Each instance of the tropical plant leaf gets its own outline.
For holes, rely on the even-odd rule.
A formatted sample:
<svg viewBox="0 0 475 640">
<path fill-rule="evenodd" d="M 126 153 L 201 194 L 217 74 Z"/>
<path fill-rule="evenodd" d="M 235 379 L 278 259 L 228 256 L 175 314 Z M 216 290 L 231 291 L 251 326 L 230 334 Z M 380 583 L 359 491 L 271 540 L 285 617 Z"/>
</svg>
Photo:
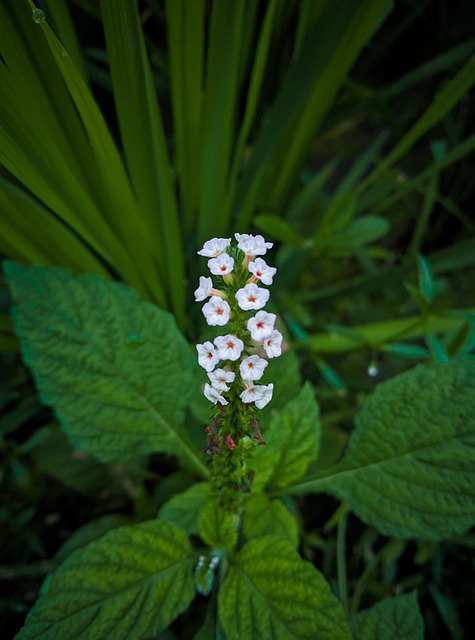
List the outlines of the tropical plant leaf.
<svg viewBox="0 0 475 640">
<path fill-rule="evenodd" d="M 22 339 L 24 359 L 32 369 L 43 403 L 54 406 L 62 425 L 77 444 L 103 461 L 122 461 L 155 451 L 162 451 L 175 454 L 205 477 L 208 472 L 189 440 L 182 424 L 184 409 L 191 392 L 192 378 L 192 359 L 187 343 L 179 332 L 171 315 L 151 304 L 140 300 L 136 291 L 117 283 L 108 283 L 98 276 L 82 275 L 75 277 L 65 269 L 34 267 L 26 268 L 8 261 L 4 265 L 15 305 L 13 314 L 16 334 Z"/>
<path fill-rule="evenodd" d="M 232 551 L 237 542 L 237 530 L 232 513 L 220 504 L 218 499 L 214 498 L 208 502 L 202 511 L 199 521 L 199 534 L 203 541 L 211 547 Z"/>
<path fill-rule="evenodd" d="M 277 537 L 267 536 L 248 542 L 233 560 L 218 596 L 218 610 L 221 623 L 228 638 L 251 638 L 255 640 L 316 640 L 350 640 L 351 636 L 342 607 L 323 577 L 311 564 L 301 559 L 290 542 Z"/>
<path fill-rule="evenodd" d="M 194 554 L 185 533 L 170 523 L 151 521 L 134 525 L 121 527 L 106 534 L 100 539 L 73 553 L 44 583 L 38 600 L 28 615 L 24 628 L 16 635 L 17 640 L 75 640 L 82 635 L 90 640 L 103 640 L 108 637 L 117 640 L 142 640 L 156 635 L 189 606 L 194 596 L 192 569 Z"/>
<path fill-rule="evenodd" d="M 174 523 L 182 529 L 188 534 L 198 534 L 199 529 L 198 524 L 200 514 L 203 509 L 212 496 L 211 485 L 206 482 L 195 484 L 183 492 L 174 496 L 161 506 L 158 516 L 161 520 L 165 520 Z"/>
<path fill-rule="evenodd" d="M 266 493 L 256 493 L 249 498 L 245 504 L 245 509 L 242 524 L 243 532 L 247 539 L 271 535 L 281 537 L 291 542 L 295 548 L 298 544 L 299 538 L 298 526 L 297 522 L 290 512 L 279 499 L 271 499 Z"/>
<path fill-rule="evenodd" d="M 424 640 L 424 625 L 415 593 L 398 596 L 393 599 L 381 601 L 372 607 L 357 614 L 350 622 L 354 640 Z"/>
<path fill-rule="evenodd" d="M 261 467 L 273 466 L 273 471 L 267 484 L 277 487 L 284 487 L 302 477 L 310 463 L 318 457 L 321 429 L 319 419 L 319 409 L 314 397 L 311 386 L 307 383 L 296 398 L 290 402 L 280 413 L 273 417 L 264 435 L 268 444 L 261 453 L 256 449 L 255 457 L 256 475 L 260 474 Z"/>
<path fill-rule="evenodd" d="M 398 537 L 440 540 L 465 531 L 475 523 L 475 359 L 468 358 L 449 364 L 421 365 L 379 385 L 367 398 L 355 420 L 355 430 L 351 437 L 343 460 L 319 478 L 287 489 L 290 494 L 321 490 L 330 492 L 349 503 L 352 509 L 364 522 L 375 527 L 383 534 Z"/>
</svg>

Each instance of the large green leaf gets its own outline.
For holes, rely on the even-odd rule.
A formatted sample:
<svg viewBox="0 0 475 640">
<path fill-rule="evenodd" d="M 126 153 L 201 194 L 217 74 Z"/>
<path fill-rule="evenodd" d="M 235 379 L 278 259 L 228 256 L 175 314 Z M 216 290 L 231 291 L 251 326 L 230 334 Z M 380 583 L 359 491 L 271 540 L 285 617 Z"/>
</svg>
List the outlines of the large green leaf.
<svg viewBox="0 0 475 640">
<path fill-rule="evenodd" d="M 399 596 L 393 599 L 380 602 L 369 609 L 359 613 L 350 621 L 354 640 L 424 640 L 424 623 L 418 606 L 416 594 L 412 593 Z"/>
<path fill-rule="evenodd" d="M 174 523 L 181 528 L 188 534 L 198 534 L 199 529 L 198 524 L 200 514 L 203 509 L 212 496 L 212 489 L 210 483 L 205 482 L 195 484 L 183 492 L 174 496 L 162 505 L 159 512 L 158 517 L 163 520 Z"/>
<path fill-rule="evenodd" d="M 211 547 L 232 551 L 236 544 L 238 536 L 235 519 L 231 512 L 221 505 L 218 498 L 214 498 L 207 503 L 202 512 L 199 521 L 199 534 L 203 541 Z"/>
<path fill-rule="evenodd" d="M 260 492 L 252 495 L 245 503 L 245 509 L 242 522 L 243 532 L 247 539 L 265 536 L 272 535 L 281 537 L 289 541 L 296 547 L 299 541 L 299 532 L 297 522 L 291 513 L 284 505 L 281 500 L 275 499 L 271 499 L 268 494 Z"/>
<path fill-rule="evenodd" d="M 251 541 L 244 546 L 232 563 L 218 596 L 218 608 L 220 620 L 227 637 L 257 640 L 349 640 L 351 636 L 342 607 L 323 577 L 311 564 L 301 559 L 290 542 L 277 537 L 267 536 Z"/>
<path fill-rule="evenodd" d="M 311 386 L 306 384 L 297 397 L 293 400 L 278 414 L 271 421 L 264 434 L 267 445 L 255 451 L 255 465 L 257 477 L 263 471 L 269 479 L 268 484 L 278 487 L 284 487 L 299 479 L 305 472 L 309 464 L 318 456 L 321 431 L 319 419 L 319 409 L 314 397 Z M 272 464 L 273 472 L 267 469 Z"/>
<path fill-rule="evenodd" d="M 82 275 L 74 278 L 68 270 L 35 266 L 26 268 L 11 262 L 5 262 L 5 270 L 15 305 L 14 312 L 15 331 L 22 340 L 24 359 L 33 371 L 43 402 L 54 407 L 63 426 L 77 444 L 104 461 L 120 461 L 156 451 L 174 453 L 206 477 L 207 470 L 189 441 L 182 425 L 183 414 L 192 386 L 192 358 L 187 344 L 179 332 L 171 315 L 144 301 L 132 289 L 117 283 L 108 283 L 98 276 Z"/>
<path fill-rule="evenodd" d="M 194 555 L 192 548 L 184 532 L 169 523 L 153 521 L 121 527 L 106 534 L 102 538 L 75 552 L 45 581 L 38 600 L 26 620 L 25 625 L 17 636 L 17 640 L 75 640 L 80 637 L 90 640 L 141 640 L 155 636 L 189 606 L 194 596 L 193 578 L 192 574 Z"/>
<path fill-rule="evenodd" d="M 438 540 L 465 531 L 475 523 L 475 359 L 469 358 L 449 364 L 421 365 L 382 384 L 368 397 L 356 418 L 355 429 L 342 462 L 323 473 L 321 477 L 290 488 L 288 493 L 302 493 L 312 491 L 328 491 L 349 502 L 350 506 L 361 519 L 384 534 L 399 537 L 415 537 Z"/>
</svg>

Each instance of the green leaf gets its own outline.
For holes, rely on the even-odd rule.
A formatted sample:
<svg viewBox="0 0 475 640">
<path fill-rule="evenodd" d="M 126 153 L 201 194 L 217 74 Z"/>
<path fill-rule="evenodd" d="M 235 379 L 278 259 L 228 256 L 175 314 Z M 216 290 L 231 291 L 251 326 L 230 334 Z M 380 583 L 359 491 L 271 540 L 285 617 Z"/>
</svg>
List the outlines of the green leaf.
<svg viewBox="0 0 475 640">
<path fill-rule="evenodd" d="M 198 524 L 199 516 L 204 507 L 212 496 L 211 485 L 206 482 L 202 482 L 194 485 L 182 493 L 174 496 L 161 506 L 158 517 L 162 520 L 174 523 L 182 529 L 188 534 L 198 534 L 199 529 Z"/>
<path fill-rule="evenodd" d="M 243 531 L 244 535 L 249 539 L 263 536 L 274 535 L 285 539 L 292 543 L 293 547 L 297 547 L 299 540 L 298 524 L 293 516 L 280 500 L 276 499 L 271 499 L 266 493 L 258 493 L 251 496 L 245 503 L 245 510 L 242 523 Z"/>
<path fill-rule="evenodd" d="M 182 424 L 184 409 L 191 391 L 192 375 L 192 359 L 187 344 L 179 332 L 171 315 L 140 299 L 136 291 L 117 283 L 108 283 L 98 276 L 82 275 L 74 278 L 68 270 L 42 267 L 25 268 L 12 262 L 5 262 L 4 267 L 15 305 L 13 316 L 17 335 L 21 338 L 25 362 L 31 367 L 43 402 L 54 407 L 62 425 L 77 444 L 103 461 L 121 461 L 157 451 L 175 454 L 203 476 L 207 475 L 206 468 L 191 444 Z"/>
<path fill-rule="evenodd" d="M 433 298 L 435 289 L 435 285 L 432 270 L 428 261 L 421 255 L 417 255 L 418 265 L 419 289 L 422 294 L 427 302 L 430 303 Z"/>
<path fill-rule="evenodd" d="M 465 531 L 475 523 L 475 359 L 469 358 L 448 364 L 421 365 L 379 385 L 373 393 L 368 396 L 356 418 L 355 427 L 342 462 L 325 472 L 321 477 L 287 489 L 288 494 L 323 490 L 349 502 L 351 508 L 364 522 L 376 528 L 385 535 L 408 538 L 414 537 L 432 540 L 440 540 Z"/>
<path fill-rule="evenodd" d="M 273 215 L 265 214 L 257 215 L 253 220 L 254 225 L 268 235 L 287 245 L 299 247 L 303 246 L 304 240 L 286 220 Z"/>
<path fill-rule="evenodd" d="M 367 215 L 354 220 L 347 228 L 339 232 L 332 237 L 329 243 L 332 249 L 341 249 L 357 247 L 377 240 L 387 234 L 389 229 L 389 225 L 387 221 L 380 217 Z"/>
<path fill-rule="evenodd" d="M 38 600 L 32 609 L 23 628 L 17 636 L 17 640 L 75 640 L 81 636 L 94 640 L 109 638 L 116 640 L 140 640 L 155 636 L 189 606 L 194 596 L 192 569 L 194 554 L 185 533 L 170 523 L 151 521 L 135 525 L 121 527 L 104 535 L 101 539 L 72 554 L 44 583 Z"/>
<path fill-rule="evenodd" d="M 310 384 L 306 383 L 297 397 L 293 400 L 276 416 L 271 421 L 264 434 L 269 452 L 278 451 L 278 457 L 275 461 L 273 473 L 268 484 L 278 487 L 284 487 L 302 477 L 310 463 L 318 456 L 321 432 L 319 417 L 319 410 Z M 256 450 L 256 464 L 257 474 L 259 474 L 259 458 Z"/>
<path fill-rule="evenodd" d="M 379 602 L 370 609 L 358 613 L 350 622 L 354 640 L 424 640 L 424 625 L 415 593 L 401 595 L 393 599 Z"/>
<path fill-rule="evenodd" d="M 199 521 L 199 534 L 203 541 L 211 547 L 231 551 L 235 546 L 237 542 L 237 528 L 235 524 L 233 515 L 222 506 L 216 498 L 209 501 L 202 511 Z"/>
<path fill-rule="evenodd" d="M 244 546 L 232 563 L 218 596 L 218 610 L 221 623 L 228 638 L 250 638 L 257 640 L 350 640 L 351 636 L 342 607 L 323 577 L 311 564 L 301 559 L 290 543 L 280 538 L 269 536 L 250 541 Z"/>
<path fill-rule="evenodd" d="M 427 358 L 428 354 L 427 349 L 421 346 L 405 343 L 398 343 L 394 342 L 394 343 L 382 346 L 382 350 L 384 351 L 404 358 L 411 359 Z"/>
</svg>

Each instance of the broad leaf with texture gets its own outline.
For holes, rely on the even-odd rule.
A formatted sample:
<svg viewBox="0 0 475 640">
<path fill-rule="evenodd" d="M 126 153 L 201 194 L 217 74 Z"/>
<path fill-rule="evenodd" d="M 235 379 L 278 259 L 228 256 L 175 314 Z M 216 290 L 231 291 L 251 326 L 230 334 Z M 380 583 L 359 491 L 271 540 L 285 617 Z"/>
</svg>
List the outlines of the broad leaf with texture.
<svg viewBox="0 0 475 640">
<path fill-rule="evenodd" d="M 321 477 L 289 488 L 289 493 L 304 493 L 314 491 L 329 491 L 341 499 L 347 500 L 353 510 L 364 522 L 375 527 L 383 534 L 398 537 L 416 537 L 435 540 L 440 540 L 465 531 L 475 523 L 475 359 L 467 358 L 450 364 L 421 365 L 381 384 L 368 397 L 356 417 L 355 428 L 342 462 L 322 473 Z"/>
<path fill-rule="evenodd" d="M 169 523 L 150 521 L 135 525 L 120 527 L 72 554 L 44 583 L 38 600 L 30 612 L 16 640 L 75 640 L 81 637 L 91 640 L 103 640 L 108 637 L 117 640 L 139 640 L 154 637 L 189 606 L 194 597 L 193 569 L 194 553 L 184 532 Z"/>
<path fill-rule="evenodd" d="M 350 620 L 350 624 L 354 640 L 424 640 L 424 624 L 415 593 L 410 593 L 377 603 L 369 609 L 360 612 Z"/>
<path fill-rule="evenodd" d="M 243 532 L 247 539 L 271 535 L 278 536 L 288 540 L 296 547 L 299 541 L 299 532 L 297 522 L 289 510 L 284 505 L 280 499 L 272 499 L 265 493 L 255 493 L 249 497 L 245 504 L 245 509 L 242 521 Z"/>
<path fill-rule="evenodd" d="M 218 596 L 218 611 L 221 623 L 227 638 L 249 638 L 259 640 L 352 640 L 342 607 L 323 577 L 310 563 L 301 559 L 290 542 L 274 536 L 267 536 L 250 541 L 241 550 L 230 564 L 228 572 Z"/>
<path fill-rule="evenodd" d="M 118 283 L 108 283 L 99 276 L 87 275 L 73 276 L 68 270 L 35 266 L 27 268 L 12 262 L 5 262 L 4 266 L 14 303 L 13 315 L 16 334 L 20 337 L 25 361 L 31 367 L 43 402 L 54 407 L 62 425 L 76 444 L 104 461 L 122 461 L 148 453 L 162 451 L 178 455 L 186 464 L 206 477 L 208 472 L 182 426 L 184 409 L 191 393 L 193 360 L 190 350 L 170 314 L 147 302 L 142 301 L 134 290 Z"/>
<path fill-rule="evenodd" d="M 301 390 L 297 397 L 287 404 L 281 412 L 271 419 L 269 426 L 262 432 L 268 446 L 256 449 L 255 458 L 256 482 L 260 481 L 259 477 L 261 473 L 265 476 L 268 484 L 278 488 L 285 487 L 303 476 L 309 464 L 318 457 L 321 433 L 321 428 L 319 420 L 319 408 L 315 400 L 311 386 L 307 382 Z"/>
</svg>

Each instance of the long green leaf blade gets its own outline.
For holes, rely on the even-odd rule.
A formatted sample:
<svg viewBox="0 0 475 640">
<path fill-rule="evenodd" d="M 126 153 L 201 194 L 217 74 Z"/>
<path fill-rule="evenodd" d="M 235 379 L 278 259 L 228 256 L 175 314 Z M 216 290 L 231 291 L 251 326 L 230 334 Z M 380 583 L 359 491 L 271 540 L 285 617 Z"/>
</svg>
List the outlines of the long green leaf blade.
<svg viewBox="0 0 475 640">
<path fill-rule="evenodd" d="M 139 205 L 132 222 L 150 233 L 152 243 L 149 249 L 151 257 L 159 263 L 162 280 L 168 284 L 168 292 L 175 315 L 180 325 L 184 324 L 184 266 L 181 233 L 174 187 L 166 140 L 137 9 L 137 0 L 101 0 L 101 6 L 116 106 L 127 165 L 136 199 Z"/>
</svg>

